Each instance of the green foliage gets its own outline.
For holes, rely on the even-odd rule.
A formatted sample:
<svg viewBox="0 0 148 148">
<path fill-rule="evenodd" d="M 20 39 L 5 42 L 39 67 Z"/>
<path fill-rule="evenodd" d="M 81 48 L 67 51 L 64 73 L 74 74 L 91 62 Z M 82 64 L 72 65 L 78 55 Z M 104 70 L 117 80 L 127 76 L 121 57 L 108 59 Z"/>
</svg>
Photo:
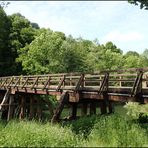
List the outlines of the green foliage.
<svg viewBox="0 0 148 148">
<path fill-rule="evenodd" d="M 109 70 L 125 68 L 129 68 L 148 67 L 147 49 L 141 55 L 136 52 L 130 51 L 123 55 L 123 51 L 110 41 L 103 45 L 100 45 L 98 39 L 92 41 L 81 38 L 74 39 L 71 35 L 66 37 L 64 33 L 60 32 L 55 32 L 49 29 L 41 28 L 35 23 L 30 21 L 19 13 L 11 14 L 13 15 L 7 16 L 1 5 L 0 10 L 0 17 L 2 21 L 0 23 L 0 68 L 0 76 L 10 75 L 31 74 L 61 73 L 62 72 L 90 72 L 104 70 Z"/>
<path fill-rule="evenodd" d="M 99 117 L 97 117 L 94 115 L 95 116 L 87 117 L 82 117 L 79 119 L 75 121 L 67 122 L 63 124 L 65 128 L 65 125 L 69 126 L 71 129 L 75 134 L 79 134 L 85 138 L 88 138 L 89 134 L 90 134 L 92 129 L 93 129 L 95 122 L 96 124 L 96 119 Z"/>
<path fill-rule="evenodd" d="M 127 115 L 132 119 L 139 119 L 140 118 L 141 122 L 145 117 L 145 123 L 147 121 L 148 123 L 148 104 L 140 104 L 136 102 L 129 102 L 123 107 L 125 107 L 127 111 Z"/>
<path fill-rule="evenodd" d="M 10 26 L 10 22 L 7 16 L 2 7 L 0 7 L 0 21 L 1 19 L 0 24 L 0 76 L 8 75 L 10 74 L 9 69 L 10 66 L 11 68 L 12 60 L 12 51 L 11 51 L 9 47 L 8 49 L 9 40 Z"/>
<path fill-rule="evenodd" d="M 93 129 L 89 137 L 88 141 L 85 146 L 94 147 L 98 146 L 112 147 L 137 147 L 146 146 L 148 143 L 147 144 L 148 138 L 148 136 L 145 130 L 143 129 L 137 124 L 130 122 L 124 118 L 117 115 L 113 115 L 109 116 L 103 116 L 97 120 L 96 124 L 95 124 Z"/>
<path fill-rule="evenodd" d="M 1 132 L 0 141 L 0 145 L 3 147 L 41 147 L 101 147 L 137 147 L 148 146 L 148 126 L 145 124 L 141 125 L 138 123 L 133 121 L 126 117 L 126 114 L 122 117 L 117 114 L 101 116 L 94 116 L 81 118 L 75 121 L 64 123 L 64 128 L 58 125 L 47 123 L 42 123 L 34 121 L 11 121 L 7 124 L 0 122 L 0 128 Z"/>
<path fill-rule="evenodd" d="M 58 146 L 63 147 L 78 146 L 82 143 L 80 143 L 80 139 L 78 139 L 78 137 L 73 134 L 71 130 L 65 127 L 66 128 L 63 128 L 58 125 L 52 125 L 49 123 L 44 124 L 33 122 L 35 121 L 29 122 L 25 121 L 15 122 L 17 121 L 12 121 L 7 124 L 5 128 L 2 127 L 1 132 L 0 142 L 0 146 L 5 147 L 50 147 L 48 146 L 53 147 Z"/>
<path fill-rule="evenodd" d="M 148 1 L 146 0 L 128 0 L 129 3 L 137 5 L 140 4 L 140 9 L 144 8 L 144 9 L 148 10 Z"/>
</svg>

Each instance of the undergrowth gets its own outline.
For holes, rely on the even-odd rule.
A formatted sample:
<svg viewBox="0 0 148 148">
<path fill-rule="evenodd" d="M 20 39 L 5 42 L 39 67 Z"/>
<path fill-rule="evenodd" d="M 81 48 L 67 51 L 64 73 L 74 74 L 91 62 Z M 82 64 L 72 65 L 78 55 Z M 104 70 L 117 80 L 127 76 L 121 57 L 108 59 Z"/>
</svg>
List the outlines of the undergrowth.
<svg viewBox="0 0 148 148">
<path fill-rule="evenodd" d="M 79 119 L 75 121 L 67 122 L 63 122 L 59 124 L 52 124 L 48 122 L 44 123 L 39 122 L 35 121 L 26 121 L 28 120 L 21 121 L 15 120 L 7 123 L 3 122 L 0 122 L 0 146 L 3 147 L 85 147 L 112 147 L 148 147 L 148 125 L 141 123 L 137 120 L 129 120 L 129 117 L 125 115 L 120 115 L 117 113 L 114 114 L 101 116 L 99 115 L 88 117 L 84 117 Z"/>
</svg>

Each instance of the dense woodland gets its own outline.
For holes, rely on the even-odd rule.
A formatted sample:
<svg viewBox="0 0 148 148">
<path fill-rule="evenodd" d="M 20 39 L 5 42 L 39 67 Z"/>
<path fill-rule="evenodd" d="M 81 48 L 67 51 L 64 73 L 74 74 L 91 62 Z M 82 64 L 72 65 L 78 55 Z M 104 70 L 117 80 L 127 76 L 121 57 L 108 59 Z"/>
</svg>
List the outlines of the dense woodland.
<svg viewBox="0 0 148 148">
<path fill-rule="evenodd" d="M 0 76 L 14 75 L 37 74 L 57 73 L 62 72 L 90 72 L 94 71 L 116 69 L 124 68 L 148 67 L 148 49 L 145 49 L 142 54 L 128 50 L 130 51 L 123 55 L 123 51 L 110 41 L 105 44 L 99 44 L 99 39 L 92 41 L 81 38 L 73 38 L 71 35 L 67 36 L 62 32 L 52 31 L 54 30 L 44 28 L 40 28 L 37 23 L 31 22 L 20 13 L 13 14 L 8 16 L 1 5 L 0 8 L 0 69 Z"/>
</svg>

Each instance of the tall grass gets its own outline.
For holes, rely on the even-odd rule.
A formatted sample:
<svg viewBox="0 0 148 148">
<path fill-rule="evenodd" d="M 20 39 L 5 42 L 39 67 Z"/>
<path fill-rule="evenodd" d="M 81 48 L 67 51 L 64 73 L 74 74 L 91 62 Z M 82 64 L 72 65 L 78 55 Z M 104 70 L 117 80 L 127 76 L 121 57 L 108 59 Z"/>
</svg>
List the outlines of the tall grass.
<svg viewBox="0 0 148 148">
<path fill-rule="evenodd" d="M 78 120 L 69 122 L 63 122 L 62 125 L 60 124 L 53 125 L 49 123 L 44 123 L 33 121 L 11 121 L 7 124 L 4 122 L 0 122 L 0 146 L 3 147 L 17 147 L 15 146 L 22 147 L 62 147 L 100 147 L 98 146 L 105 147 L 111 146 L 116 147 L 141 147 L 143 146 L 148 147 L 148 128 L 147 124 L 141 124 L 134 120 L 129 120 L 129 116 L 116 114 L 102 116 L 98 115 L 89 117 L 83 117 Z"/>
<path fill-rule="evenodd" d="M 86 146 L 103 146 L 108 147 L 106 146 L 121 147 L 135 147 L 148 146 L 148 134 L 146 131 L 146 129 L 141 128 L 141 126 L 137 123 L 135 123 L 131 121 L 126 120 L 126 118 L 120 117 L 120 116 L 116 114 L 113 115 L 109 116 L 104 116 L 98 119 L 91 132 L 88 139 Z"/>
<path fill-rule="evenodd" d="M 0 146 L 5 147 L 28 147 L 43 147 L 41 146 L 47 147 L 51 146 L 52 147 L 59 146 L 61 147 L 78 146 L 80 145 L 80 141 L 76 135 L 69 129 L 65 127 L 66 128 L 61 127 L 58 125 L 52 125 L 49 123 L 44 124 L 38 123 L 34 121 L 30 122 L 31 121 L 19 121 L 21 122 L 15 121 L 11 121 L 4 127 L 1 126 L 0 139 Z"/>
</svg>

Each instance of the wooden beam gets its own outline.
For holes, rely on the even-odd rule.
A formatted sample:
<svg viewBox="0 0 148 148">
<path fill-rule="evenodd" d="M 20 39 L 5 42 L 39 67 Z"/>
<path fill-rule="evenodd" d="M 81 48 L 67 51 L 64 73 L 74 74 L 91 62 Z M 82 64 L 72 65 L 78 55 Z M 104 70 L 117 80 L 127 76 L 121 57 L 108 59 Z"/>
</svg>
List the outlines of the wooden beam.
<svg viewBox="0 0 148 148">
<path fill-rule="evenodd" d="M 68 92 L 64 92 L 61 96 L 61 97 L 58 107 L 57 107 L 55 112 L 51 120 L 52 123 L 59 121 L 60 117 L 61 114 L 65 104 L 68 103 L 69 99 L 69 95 Z"/>
</svg>

